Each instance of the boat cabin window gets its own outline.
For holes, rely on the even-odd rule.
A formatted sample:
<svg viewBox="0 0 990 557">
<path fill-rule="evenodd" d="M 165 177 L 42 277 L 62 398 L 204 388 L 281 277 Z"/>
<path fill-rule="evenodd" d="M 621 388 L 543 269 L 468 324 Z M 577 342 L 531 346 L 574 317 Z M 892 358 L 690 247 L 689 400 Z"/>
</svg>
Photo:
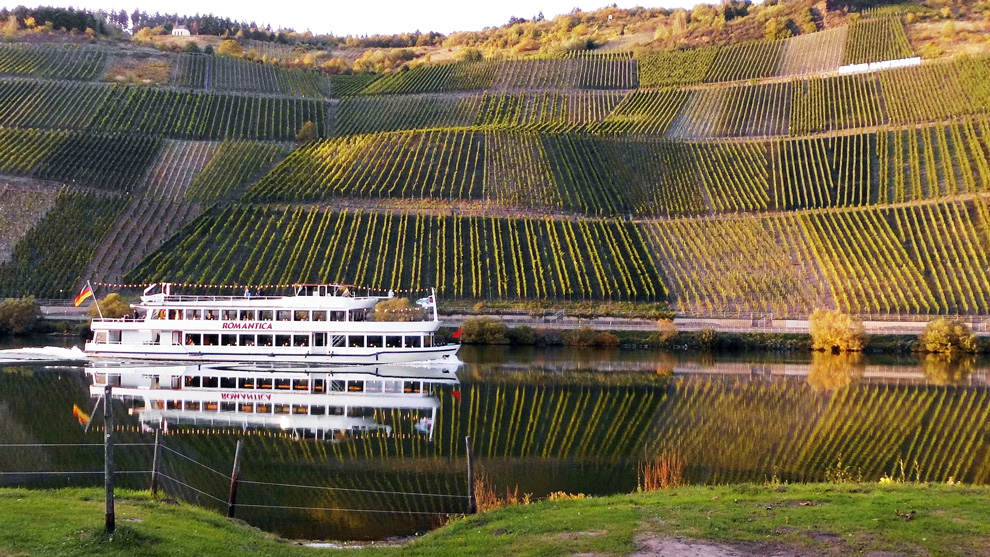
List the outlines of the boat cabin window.
<svg viewBox="0 0 990 557">
<path fill-rule="evenodd" d="M 312 320 L 315 321 L 323 322 L 327 321 L 327 310 L 317 310 L 312 312 Z"/>
<path fill-rule="evenodd" d="M 345 392 L 345 382 L 342 380 L 330 380 L 331 388 L 331 392 Z"/>
<path fill-rule="evenodd" d="M 271 413 L 272 409 L 271 404 L 263 403 L 257 403 L 255 408 L 256 413 Z"/>
<path fill-rule="evenodd" d="M 169 310 L 168 315 L 168 320 L 178 320 L 182 319 L 183 310 L 177 309 Z"/>
<path fill-rule="evenodd" d="M 309 321 L 310 316 L 309 311 L 304 311 L 300 310 L 294 312 L 294 321 Z"/>
<path fill-rule="evenodd" d="M 327 286 L 325 285 L 319 285 L 318 288 L 318 295 L 322 297 L 327 295 Z"/>
<path fill-rule="evenodd" d="M 203 334 L 203 344 L 209 346 L 215 346 L 219 345 L 219 334 Z"/>
<path fill-rule="evenodd" d="M 290 414 L 290 404 L 274 404 L 274 414 Z"/>
<path fill-rule="evenodd" d="M 351 380 L 347 382 L 347 392 L 364 392 L 364 382 L 362 381 Z"/>
<path fill-rule="evenodd" d="M 291 340 L 291 335 L 275 335 L 275 346 L 290 346 Z"/>
<path fill-rule="evenodd" d="M 336 347 L 341 347 L 345 346 L 346 337 L 342 335 L 333 335 L 331 338 L 331 346 Z"/>
<path fill-rule="evenodd" d="M 372 393 L 382 393 L 382 381 L 365 381 L 365 392 Z"/>
<path fill-rule="evenodd" d="M 355 310 L 350 310 L 350 321 L 364 321 L 368 312 L 364 309 L 357 309 Z"/>
<path fill-rule="evenodd" d="M 308 408 L 306 405 L 296 404 L 292 404 L 292 414 L 308 414 Z"/>
<path fill-rule="evenodd" d="M 197 309 L 193 309 L 191 310 L 186 310 L 186 314 L 185 318 L 191 320 L 201 320 L 201 310 Z"/>
<path fill-rule="evenodd" d="M 326 407 L 322 405 L 312 405 L 309 412 L 312 415 L 326 415 Z"/>
<path fill-rule="evenodd" d="M 218 312 L 218 310 L 206 310 L 205 313 L 205 319 L 208 320 L 217 320 Z"/>
<path fill-rule="evenodd" d="M 427 335 L 423 337 L 423 346 L 426 347 L 432 347 L 433 345 L 433 335 L 431 334 L 432 335 Z"/>
<path fill-rule="evenodd" d="M 151 311 L 151 319 L 159 320 L 165 318 L 165 311 L 166 310 L 162 309 L 161 310 Z"/>
<path fill-rule="evenodd" d="M 293 379 L 292 382 L 292 389 L 298 391 L 309 391 L 309 379 Z"/>
<path fill-rule="evenodd" d="M 185 376 L 184 387 L 201 387 L 201 376 Z"/>
<path fill-rule="evenodd" d="M 201 406 L 200 401 L 184 401 L 184 410 L 191 411 L 199 411 Z"/>
<path fill-rule="evenodd" d="M 391 348 L 398 347 L 402 347 L 402 336 L 385 336 L 385 346 Z"/>
<path fill-rule="evenodd" d="M 94 341 L 97 343 L 106 343 L 107 341 L 107 332 L 103 331 L 101 331 L 96 333 Z"/>
<path fill-rule="evenodd" d="M 221 316 L 222 320 L 226 321 L 237 320 L 237 310 L 229 309 L 221 310 Z"/>
<path fill-rule="evenodd" d="M 365 347 L 365 337 L 362 335 L 348 335 L 348 347 Z"/>
<path fill-rule="evenodd" d="M 404 386 L 403 393 L 421 393 L 421 383 L 418 381 L 405 381 Z"/>
<path fill-rule="evenodd" d="M 216 389 L 219 385 L 219 378 L 214 376 L 215 377 L 203 377 L 202 384 L 202 388 L 211 388 Z"/>
<path fill-rule="evenodd" d="M 237 379 L 233 377 L 220 377 L 220 388 L 225 389 L 233 389 L 237 387 Z"/>
<path fill-rule="evenodd" d="M 367 346 L 372 347 L 379 348 L 383 346 L 383 337 L 375 335 L 369 335 L 367 338 Z"/>
<path fill-rule="evenodd" d="M 260 346 L 269 346 L 267 347 L 273 346 L 273 335 L 268 334 L 268 335 L 262 334 L 257 336 L 257 345 Z"/>
<path fill-rule="evenodd" d="M 254 405 L 251 403 L 241 403 L 239 409 L 240 412 L 245 413 L 253 413 L 254 411 Z"/>
<path fill-rule="evenodd" d="M 237 335 L 231 334 L 222 334 L 221 337 L 221 346 L 233 346 L 237 345 Z"/>
<path fill-rule="evenodd" d="M 346 312 L 342 311 L 329 311 L 330 321 L 345 321 Z"/>
<path fill-rule="evenodd" d="M 258 320 L 263 321 L 273 321 L 273 310 L 258 310 Z"/>
<path fill-rule="evenodd" d="M 274 380 L 275 390 L 289 390 L 290 388 L 291 380 L 286 378 L 277 378 Z"/>
<path fill-rule="evenodd" d="M 421 347 L 421 337 L 417 336 L 405 336 L 405 347 L 410 347 L 417 348 Z"/>
<path fill-rule="evenodd" d="M 397 380 L 386 380 L 384 383 L 384 393 L 402 393 L 402 382 Z"/>
<path fill-rule="evenodd" d="M 276 313 L 276 321 L 290 321 L 292 312 L 289 310 L 278 310 Z"/>
<path fill-rule="evenodd" d="M 203 410 L 205 411 L 209 411 L 216 412 L 218 409 L 218 403 L 213 401 L 208 401 L 203 403 Z"/>
<path fill-rule="evenodd" d="M 309 345 L 309 335 L 293 335 L 293 346 L 304 347 Z"/>
<path fill-rule="evenodd" d="M 238 379 L 238 388 L 245 389 L 254 389 L 256 385 L 255 378 L 251 377 L 243 377 Z"/>
<path fill-rule="evenodd" d="M 255 335 L 251 334 L 247 334 L 245 335 L 239 335 L 239 346 L 255 346 Z"/>
<path fill-rule="evenodd" d="M 166 409 L 171 410 L 180 410 L 182 407 L 181 401 L 177 400 L 169 400 L 166 404 Z"/>
<path fill-rule="evenodd" d="M 317 347 L 322 347 L 326 345 L 326 341 L 327 333 L 313 333 L 313 345 Z"/>
<path fill-rule="evenodd" d="M 325 381 L 322 379 L 313 379 L 313 387 L 312 392 L 317 393 L 321 393 L 325 392 Z"/>
<path fill-rule="evenodd" d="M 255 318 L 255 310 L 241 310 L 239 314 L 239 319 L 244 320 L 253 321 Z"/>
<path fill-rule="evenodd" d="M 236 412 L 237 403 L 233 402 L 226 401 L 220 403 L 220 412 Z"/>
<path fill-rule="evenodd" d="M 269 377 L 263 377 L 258 380 L 258 384 L 257 389 L 264 389 L 271 390 L 273 387 L 273 379 Z"/>
<path fill-rule="evenodd" d="M 334 415 L 339 416 L 344 415 L 344 408 L 342 407 L 338 407 L 330 406 L 332 407 L 328 407 L 328 414 L 330 415 Z"/>
</svg>

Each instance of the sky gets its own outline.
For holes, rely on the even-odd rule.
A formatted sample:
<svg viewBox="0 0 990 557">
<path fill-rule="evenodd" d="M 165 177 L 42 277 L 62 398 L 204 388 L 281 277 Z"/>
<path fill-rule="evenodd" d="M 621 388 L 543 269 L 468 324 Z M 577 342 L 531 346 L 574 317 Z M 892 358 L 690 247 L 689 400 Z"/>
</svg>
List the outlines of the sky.
<svg viewBox="0 0 990 557">
<path fill-rule="evenodd" d="M 124 8 L 129 14 L 136 7 L 146 12 L 176 13 L 183 14 L 210 13 L 273 28 L 292 28 L 298 31 L 309 30 L 317 34 L 352 35 L 391 34 L 416 31 L 436 31 L 446 34 L 457 31 L 471 31 L 504 24 L 513 16 L 529 19 L 541 11 L 548 19 L 578 7 L 589 12 L 613 3 L 606 0 L 531 0 L 463 1 L 450 0 L 418 2 L 394 0 L 351 1 L 329 0 L 323 1 L 287 0 L 272 2 L 224 0 L 206 2 L 190 0 L 131 0 L 125 4 L 120 0 L 73 0 L 64 4 L 54 0 L 39 1 L 38 4 L 118 11 Z M 654 4 L 630 1 L 616 1 L 619 7 L 647 6 L 672 8 L 692 6 L 697 0 L 664 0 Z M 21 1 L 6 7 L 36 4 Z"/>
</svg>

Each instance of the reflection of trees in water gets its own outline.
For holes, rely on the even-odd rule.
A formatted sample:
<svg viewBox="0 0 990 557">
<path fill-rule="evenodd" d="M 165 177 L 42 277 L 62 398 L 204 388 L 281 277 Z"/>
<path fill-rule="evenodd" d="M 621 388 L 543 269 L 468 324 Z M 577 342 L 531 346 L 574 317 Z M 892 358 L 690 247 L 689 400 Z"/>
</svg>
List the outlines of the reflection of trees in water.
<svg viewBox="0 0 990 557">
<path fill-rule="evenodd" d="M 956 352 L 930 353 L 923 356 L 921 366 L 926 379 L 936 385 L 949 385 L 966 381 L 974 371 L 976 364 L 976 356 L 972 354 L 964 354 Z"/>
<path fill-rule="evenodd" d="M 856 379 L 863 375 L 865 367 L 862 361 L 862 354 L 858 352 L 846 352 L 835 354 L 824 352 L 815 352 L 812 356 L 812 361 L 809 367 L 808 384 L 815 390 L 837 390 L 848 386 Z"/>
</svg>

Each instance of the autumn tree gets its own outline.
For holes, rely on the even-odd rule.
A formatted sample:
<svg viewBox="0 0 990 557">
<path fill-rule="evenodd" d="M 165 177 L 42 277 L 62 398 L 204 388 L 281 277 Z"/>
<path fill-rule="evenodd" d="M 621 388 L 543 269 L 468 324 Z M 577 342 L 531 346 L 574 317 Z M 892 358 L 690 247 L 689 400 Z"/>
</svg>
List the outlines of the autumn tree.
<svg viewBox="0 0 990 557">
<path fill-rule="evenodd" d="M 832 310 L 816 309 L 809 318 L 809 325 L 813 350 L 824 351 L 835 353 L 851 351 L 861 351 L 865 344 L 866 336 L 861 322 L 838 310 Z"/>
</svg>

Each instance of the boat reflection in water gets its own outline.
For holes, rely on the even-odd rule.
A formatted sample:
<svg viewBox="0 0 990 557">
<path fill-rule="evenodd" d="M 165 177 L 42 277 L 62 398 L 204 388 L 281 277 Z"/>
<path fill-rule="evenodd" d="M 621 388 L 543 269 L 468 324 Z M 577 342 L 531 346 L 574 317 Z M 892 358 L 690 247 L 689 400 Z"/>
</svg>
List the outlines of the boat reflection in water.
<svg viewBox="0 0 990 557">
<path fill-rule="evenodd" d="M 94 397 L 102 396 L 106 385 L 111 385 L 113 398 L 122 400 L 131 416 L 136 416 L 144 431 L 186 427 L 212 427 L 252 429 L 275 429 L 291 433 L 295 438 L 340 441 L 356 435 L 372 432 L 390 434 L 392 429 L 382 417 L 389 411 L 410 412 L 418 416 L 415 430 L 432 438 L 440 401 L 437 393 L 441 386 L 457 388 L 459 382 L 456 374 L 459 364 L 434 364 L 337 367 L 279 367 L 240 365 L 109 366 L 87 367 L 86 374 L 91 377 L 90 395 Z"/>
</svg>

